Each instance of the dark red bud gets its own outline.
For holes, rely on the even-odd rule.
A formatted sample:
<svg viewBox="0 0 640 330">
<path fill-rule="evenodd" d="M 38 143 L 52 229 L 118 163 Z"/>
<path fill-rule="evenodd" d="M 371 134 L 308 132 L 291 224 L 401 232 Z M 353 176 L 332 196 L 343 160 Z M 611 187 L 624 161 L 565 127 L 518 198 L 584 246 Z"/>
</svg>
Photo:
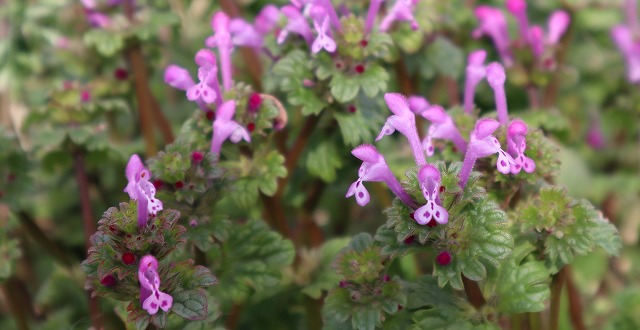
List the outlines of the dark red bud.
<svg viewBox="0 0 640 330">
<path fill-rule="evenodd" d="M 398 307 L 398 311 L 400 311 L 404 308 L 403 307 L 402 305 L 398 305 L 397 309 Z"/>
<path fill-rule="evenodd" d="M 440 253 L 436 258 L 437 263 L 442 266 L 445 266 L 451 263 L 452 257 L 450 253 L 446 251 L 444 251 Z"/>
<path fill-rule="evenodd" d="M 192 151 L 191 158 L 193 163 L 198 164 L 202 161 L 204 156 L 203 153 L 202 153 L 198 151 L 194 151 L 193 153 Z"/>
<path fill-rule="evenodd" d="M 161 189 L 163 185 L 163 182 L 161 180 L 157 179 L 152 182 L 152 183 L 156 189 L 157 190 Z"/>
<path fill-rule="evenodd" d="M 252 93 L 249 97 L 247 105 L 247 110 L 251 113 L 255 113 L 260 107 L 262 103 L 262 99 L 259 93 Z"/>
<path fill-rule="evenodd" d="M 184 184 L 182 181 L 178 181 L 173 185 L 178 189 L 179 189 L 183 188 Z"/>
<path fill-rule="evenodd" d="M 360 42 L 361 47 L 366 47 L 368 45 L 368 41 L 366 39 L 362 39 Z"/>
<path fill-rule="evenodd" d="M 255 123 L 251 123 L 253 122 L 247 124 L 247 128 L 248 132 L 252 133 L 255 129 Z"/>
<path fill-rule="evenodd" d="M 358 74 L 362 74 L 365 70 L 365 69 L 364 65 L 360 64 L 358 65 L 356 65 L 355 70 Z"/>
<path fill-rule="evenodd" d="M 405 238 L 404 243 L 408 245 L 409 245 L 415 242 L 417 238 L 415 235 L 412 235 Z"/>
<path fill-rule="evenodd" d="M 114 70 L 114 77 L 118 80 L 123 81 L 128 79 L 128 71 L 123 68 L 118 68 Z"/>
<path fill-rule="evenodd" d="M 210 110 L 206 112 L 206 116 L 208 120 L 213 121 L 215 120 L 215 112 L 211 110 Z"/>
<path fill-rule="evenodd" d="M 103 286 L 110 287 L 116 285 L 117 281 L 115 277 L 110 274 L 105 276 L 100 280 L 100 282 Z"/>
<path fill-rule="evenodd" d="M 357 109 L 354 105 L 349 105 L 348 107 L 348 111 L 351 113 L 355 113 Z"/>
<path fill-rule="evenodd" d="M 63 82 L 63 87 L 65 90 L 69 90 L 69 89 L 73 88 L 73 82 L 68 80 Z"/>
<path fill-rule="evenodd" d="M 383 278 L 383 282 L 385 282 L 385 283 L 390 281 L 391 280 L 390 276 L 386 275 L 384 275 Z"/>
<path fill-rule="evenodd" d="M 411 219 L 415 221 L 415 212 L 411 212 L 409 216 L 410 216 Z"/>
<path fill-rule="evenodd" d="M 117 228 L 117 226 L 113 224 L 109 225 L 109 230 L 113 232 L 116 232 Z"/>
<path fill-rule="evenodd" d="M 428 227 L 432 227 L 432 228 L 437 226 L 438 224 L 433 217 L 432 217 L 428 223 L 427 224 Z"/>
<path fill-rule="evenodd" d="M 127 252 L 122 255 L 122 261 L 127 265 L 131 265 L 135 263 L 136 259 L 135 255 L 133 253 Z"/>
<path fill-rule="evenodd" d="M 445 186 L 440 186 L 439 188 L 439 192 L 441 193 L 445 192 L 446 188 Z"/>
<path fill-rule="evenodd" d="M 339 282 L 339 286 L 342 288 L 344 288 L 348 285 L 347 281 L 342 280 L 342 281 Z"/>
</svg>

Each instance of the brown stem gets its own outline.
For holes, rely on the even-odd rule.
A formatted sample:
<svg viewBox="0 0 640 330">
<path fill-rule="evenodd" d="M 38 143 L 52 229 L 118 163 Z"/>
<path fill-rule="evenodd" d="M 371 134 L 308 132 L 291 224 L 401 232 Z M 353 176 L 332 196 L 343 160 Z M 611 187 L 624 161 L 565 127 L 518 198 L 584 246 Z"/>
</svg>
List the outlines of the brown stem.
<svg viewBox="0 0 640 330">
<path fill-rule="evenodd" d="M 460 103 L 458 84 L 457 84 L 456 80 L 448 76 L 444 76 L 442 77 L 443 81 L 443 85 L 444 84 L 447 91 L 447 95 L 450 107 L 451 106 L 458 106 Z"/>
<path fill-rule="evenodd" d="M 85 238 L 85 244 L 87 251 L 91 246 L 90 238 L 97 230 L 97 225 L 93 218 L 89 189 L 88 176 L 85 168 L 83 151 L 77 149 L 74 153 L 74 166 L 80 197 L 81 208 L 83 223 Z M 89 311 L 93 326 L 96 329 L 101 329 L 100 312 L 99 304 L 96 298 L 89 296 Z"/>
<path fill-rule="evenodd" d="M 225 328 L 228 329 L 233 330 L 237 328 L 240 317 L 243 307 L 242 305 L 234 304 L 233 305 L 230 312 L 230 313 L 227 318 L 225 324 Z"/>
<path fill-rule="evenodd" d="M 464 287 L 465 292 L 469 301 L 476 309 L 480 309 L 486 302 L 486 301 L 477 282 L 473 281 L 462 275 L 462 279 Z"/>
<path fill-rule="evenodd" d="M 322 299 L 314 299 L 305 295 L 304 300 L 307 322 L 307 329 L 312 330 L 318 330 L 322 329 L 322 324 L 323 324 L 321 312 L 322 304 Z"/>
<path fill-rule="evenodd" d="M 553 276 L 553 281 L 551 289 L 551 295 L 549 316 L 548 329 L 551 330 L 558 330 L 559 324 L 560 304 L 560 300 L 563 286 L 566 278 L 566 273 L 565 268 L 561 269 L 557 274 Z"/>
<path fill-rule="evenodd" d="M 536 312 L 534 313 L 527 313 L 529 324 L 529 329 L 533 330 L 540 329 L 538 330 L 543 330 L 543 324 L 541 318 L 541 312 Z"/>
<path fill-rule="evenodd" d="M 8 306 L 12 316 L 13 316 L 17 329 L 24 330 L 29 330 L 28 319 L 28 313 L 26 305 L 24 299 L 26 298 L 17 290 L 18 286 L 16 282 L 20 280 L 14 277 L 9 277 L 1 286 L 2 292 L 5 298 L 4 300 Z"/>
<path fill-rule="evenodd" d="M 528 85 L 526 89 L 529 101 L 530 108 L 536 110 L 540 108 L 540 94 L 536 87 L 532 85 Z"/>
<path fill-rule="evenodd" d="M 407 96 L 413 95 L 416 91 L 415 86 L 411 78 L 408 73 L 404 60 L 401 57 L 395 64 L 395 69 L 400 90 L 401 93 Z"/>
<path fill-rule="evenodd" d="M 128 60 L 130 69 L 133 73 L 134 79 L 134 87 L 139 110 L 139 119 L 143 136 L 145 143 L 145 152 L 147 157 L 153 157 L 156 153 L 156 144 L 152 124 L 152 115 L 153 109 L 150 92 L 148 89 L 148 75 L 146 69 L 146 65 L 141 50 L 140 45 L 137 43 L 125 49 L 125 54 Z M 133 23 L 135 9 L 132 0 L 125 0 L 124 5 L 125 13 L 129 21 Z"/>
<path fill-rule="evenodd" d="M 168 120 L 164 114 L 160 105 L 157 99 L 153 95 L 150 90 L 149 91 L 147 87 L 149 97 L 150 96 L 152 104 L 152 109 L 153 115 L 155 122 L 161 133 L 166 144 L 172 143 L 175 139 L 170 122 Z"/>
<path fill-rule="evenodd" d="M 34 241 L 42 245 L 42 248 L 64 266 L 68 268 L 72 267 L 73 263 L 66 254 L 60 247 L 60 246 L 53 241 L 45 234 L 32 217 L 31 215 L 24 211 L 19 211 L 18 216 L 25 230 Z"/>
<path fill-rule="evenodd" d="M 287 175 L 278 189 L 281 193 L 284 189 L 284 186 L 290 178 L 297 162 L 303 151 L 309 139 L 316 127 L 319 122 L 319 116 L 311 115 L 306 120 L 294 144 L 288 152 L 286 156 L 285 165 L 287 171 Z"/>
<path fill-rule="evenodd" d="M 299 246 L 306 242 L 308 246 L 315 247 L 321 246 L 324 240 L 324 235 L 321 229 L 313 218 L 313 213 L 321 197 L 326 185 L 323 181 L 318 179 L 311 187 L 312 187 L 305 202 L 303 204 L 296 234 L 296 245 Z"/>
<path fill-rule="evenodd" d="M 566 278 L 566 285 L 568 297 L 569 313 L 570 319 L 574 329 L 577 330 L 585 330 L 586 328 L 583 317 L 583 308 L 581 298 L 579 293 L 576 288 L 571 275 L 571 270 L 569 266 L 565 266 Z"/>
</svg>

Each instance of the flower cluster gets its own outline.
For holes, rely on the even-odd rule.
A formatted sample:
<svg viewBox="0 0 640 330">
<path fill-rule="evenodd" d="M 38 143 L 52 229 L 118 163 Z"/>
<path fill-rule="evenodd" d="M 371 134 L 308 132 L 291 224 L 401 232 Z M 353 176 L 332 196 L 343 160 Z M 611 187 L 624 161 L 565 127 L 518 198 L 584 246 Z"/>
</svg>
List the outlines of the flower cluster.
<svg viewBox="0 0 640 330">
<path fill-rule="evenodd" d="M 332 53 L 336 51 L 337 45 L 335 35 L 344 32 L 341 20 L 337 10 L 329 0 L 291 0 L 291 4 L 279 8 L 273 5 L 268 5 L 261 10 L 253 24 L 239 18 L 228 21 L 227 25 L 216 24 L 212 22 L 217 35 L 221 29 L 228 33 L 226 38 L 232 45 L 260 48 L 264 45 L 264 38 L 275 31 L 277 43 L 282 44 L 292 35 L 300 36 L 310 47 L 313 53 L 318 53 L 323 50 Z M 408 22 L 413 30 L 418 29 L 418 24 L 412 14 L 418 0 L 396 0 L 381 19 L 377 26 L 380 32 L 389 31 L 395 22 Z M 370 2 L 364 26 L 365 35 L 370 33 L 376 25 L 376 19 L 379 15 L 383 0 L 374 0 Z M 218 43 L 215 36 L 207 39 L 207 46 L 212 47 Z M 352 15 L 344 7 L 340 11 L 342 17 Z M 279 25 L 282 20 L 285 25 Z"/>
<path fill-rule="evenodd" d="M 215 115 L 211 148 L 211 152 L 219 154 L 224 141 L 230 139 L 233 143 L 237 143 L 241 140 L 251 141 L 249 133 L 246 129 L 233 119 L 236 108 L 236 103 L 233 99 L 225 101 L 218 80 L 218 68 L 215 54 L 211 50 L 203 49 L 195 55 L 195 61 L 198 66 L 198 76 L 199 82 L 195 83 L 187 70 L 176 65 L 171 65 L 166 68 L 164 76 L 165 82 L 174 88 L 186 91 L 187 99 L 194 102 L 204 111 L 208 114 Z M 227 43 L 228 37 L 226 30 L 228 19 L 225 14 L 219 13 L 214 16 L 215 26 L 221 29 L 214 35 L 220 55 L 222 66 L 223 86 L 225 91 L 232 88 L 230 55 L 231 45 Z M 209 107 L 215 107 L 215 114 Z"/>
<path fill-rule="evenodd" d="M 483 118 L 478 120 L 467 141 L 462 137 L 453 120 L 440 105 L 429 105 L 427 100 L 419 96 L 412 96 L 407 100 L 402 95 L 394 93 L 385 94 L 385 101 L 393 114 L 388 118 L 376 140 L 397 131 L 404 135 L 410 144 L 418 171 L 418 179 L 426 204 L 416 209 L 416 204 L 402 187 L 389 169 L 383 157 L 373 146 L 365 144 L 354 149 L 351 153 L 364 162 L 359 171 L 359 179 L 349 187 L 346 197 L 354 196 L 359 205 L 365 206 L 371 198 L 362 183 L 366 181 L 378 181 L 385 182 L 396 196 L 414 211 L 414 218 L 420 225 L 427 225 L 433 220 L 441 224 L 446 224 L 448 220 L 448 212 L 442 205 L 439 197 L 440 173 L 436 167 L 427 163 L 425 155 L 431 157 L 434 153 L 433 139 L 441 139 L 450 140 L 465 157 L 459 176 L 459 185 L 463 190 L 477 159 L 498 153 L 497 170 L 504 174 L 516 174 L 523 170 L 531 174 L 535 169 L 535 162 L 524 154 L 526 149 L 526 136 L 529 130 L 524 122 L 517 119 L 509 122 L 504 86 L 506 75 L 503 66 L 495 62 L 483 66 L 485 54 L 482 50 L 470 54 L 467 82 L 467 88 L 472 99 L 475 86 L 485 77 L 494 91 L 499 121 L 489 118 Z M 416 126 L 416 114 L 421 115 L 431 123 L 426 136 L 421 143 Z M 506 152 L 493 133 L 501 126 L 505 127 L 507 147 Z"/>
<path fill-rule="evenodd" d="M 527 4 L 525 0 L 506 0 L 506 8 L 514 17 L 517 21 L 519 26 L 519 41 L 511 42 L 506 19 L 502 11 L 498 8 L 484 5 L 478 6 L 475 10 L 475 15 L 479 22 L 479 26 L 473 31 L 472 36 L 478 38 L 485 36 L 491 38 L 505 66 L 509 67 L 514 63 L 514 59 L 512 50 L 514 46 L 518 48 L 528 47 L 536 59 L 543 64 L 545 69 L 553 69 L 554 65 L 554 49 L 570 24 L 570 17 L 568 13 L 562 10 L 555 10 L 549 17 L 546 33 L 540 25 L 530 25 L 527 15 Z"/>
</svg>

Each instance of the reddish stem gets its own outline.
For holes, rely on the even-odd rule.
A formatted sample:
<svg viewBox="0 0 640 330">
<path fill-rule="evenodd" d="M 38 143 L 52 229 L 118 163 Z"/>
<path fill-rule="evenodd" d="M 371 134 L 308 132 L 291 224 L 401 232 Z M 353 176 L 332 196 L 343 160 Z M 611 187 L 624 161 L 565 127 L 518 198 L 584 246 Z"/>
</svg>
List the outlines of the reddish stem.
<svg viewBox="0 0 640 330">
<path fill-rule="evenodd" d="M 566 267 L 564 267 L 553 277 L 553 281 L 551 289 L 551 295 L 549 315 L 548 330 L 558 330 L 559 326 L 560 302 L 562 290 L 566 277 Z"/>
<path fill-rule="evenodd" d="M 82 150 L 76 150 L 73 155 L 76 178 L 79 190 L 82 216 L 85 240 L 85 244 L 87 252 L 91 246 L 91 237 L 97 230 L 97 223 L 94 221 L 90 197 L 88 178 L 84 162 L 84 156 Z M 89 296 L 89 311 L 93 326 L 96 329 L 101 329 L 100 310 L 97 299 Z"/>
<path fill-rule="evenodd" d="M 569 266 L 565 266 L 566 278 L 566 285 L 568 297 L 569 307 L 569 314 L 572 325 L 575 330 L 586 330 L 586 327 L 584 323 L 583 312 L 583 306 L 580 295 L 574 284 L 571 274 L 571 270 Z"/>
<path fill-rule="evenodd" d="M 485 306 L 486 301 L 477 282 L 473 281 L 462 275 L 462 279 L 464 287 L 465 292 L 469 301 L 476 309 L 480 309 L 484 304 Z"/>
</svg>

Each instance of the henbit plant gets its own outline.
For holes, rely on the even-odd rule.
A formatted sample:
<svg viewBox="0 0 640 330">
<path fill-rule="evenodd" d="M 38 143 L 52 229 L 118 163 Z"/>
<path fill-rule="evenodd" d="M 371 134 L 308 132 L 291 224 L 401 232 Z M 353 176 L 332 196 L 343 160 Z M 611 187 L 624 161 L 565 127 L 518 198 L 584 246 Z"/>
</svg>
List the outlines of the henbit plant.
<svg viewBox="0 0 640 330">
<path fill-rule="evenodd" d="M 600 212 L 585 197 L 600 203 L 602 198 L 563 187 L 569 176 L 559 165 L 569 159 L 569 171 L 581 172 L 587 156 L 571 163 L 571 147 L 588 145 L 599 151 L 589 162 L 633 174 L 633 153 L 613 155 L 608 137 L 613 119 L 629 124 L 629 114 L 604 115 L 594 107 L 588 115 L 572 112 L 576 104 L 603 95 L 597 106 L 629 109 L 631 101 L 619 101 L 614 86 L 601 93 L 569 89 L 572 30 L 591 19 L 580 6 L 506 1 L 505 9 L 514 16 L 520 36 L 510 40 L 509 24 L 501 8 L 466 1 L 402 0 L 340 3 L 328 0 L 294 0 L 276 5 L 261 0 L 243 4 L 227 0 L 208 6 L 203 17 L 201 2 L 110 0 L 83 0 L 80 4 L 61 0 L 59 5 L 47 2 L 27 13 L 25 28 L 10 35 L 17 54 L 30 56 L 38 49 L 54 49 L 66 55 L 41 62 L 52 79 L 34 85 L 38 65 L 23 58 L 9 61 L 9 71 L 28 66 L 32 75 L 15 75 L 25 104 L 35 105 L 17 142 L 2 133 L 0 159 L 8 170 L 0 170 L 0 253 L 7 261 L 0 268 L 3 298 L 18 327 L 60 328 L 83 321 L 94 328 L 169 329 L 303 328 L 308 329 L 437 329 L 558 328 L 569 322 L 575 327 L 629 324 L 630 306 L 608 322 L 600 319 L 615 312 L 584 306 L 596 316 L 582 314 L 577 286 L 584 290 L 587 262 L 609 262 L 617 278 L 621 269 L 611 257 L 625 252 L 609 203 Z M 627 77 L 634 84 L 636 16 L 629 12 L 626 24 L 610 31 L 628 66 Z M 610 183 L 594 180 L 593 191 L 633 191 L 640 181 L 621 175 Z M 86 22 L 71 18 L 52 30 L 47 24 L 66 6 L 84 14 Z M 24 45 L 34 31 L 56 46 Z M 628 126 L 614 142 L 633 140 L 639 131 Z M 531 23 L 527 11 L 534 17 L 549 16 L 547 29 Z M 619 307 L 635 297 L 633 291 L 615 297 Z M 14 1 L 7 11 L 28 11 L 27 6 Z M 606 79 L 617 80 L 622 73 L 606 69 Z M 614 186 L 623 179 L 636 184 L 630 188 Z M 594 75 L 593 68 L 577 66 L 585 76 Z M 606 288 L 604 272 L 593 275 Z M 626 10 L 635 12 L 635 1 L 628 0 Z M 76 174 L 69 190 L 66 177 Z M 0 328 L 12 323 L 0 317 Z M 77 235 L 80 218 L 85 231 Z M 16 216 L 4 217 L 4 208 Z"/>
</svg>

